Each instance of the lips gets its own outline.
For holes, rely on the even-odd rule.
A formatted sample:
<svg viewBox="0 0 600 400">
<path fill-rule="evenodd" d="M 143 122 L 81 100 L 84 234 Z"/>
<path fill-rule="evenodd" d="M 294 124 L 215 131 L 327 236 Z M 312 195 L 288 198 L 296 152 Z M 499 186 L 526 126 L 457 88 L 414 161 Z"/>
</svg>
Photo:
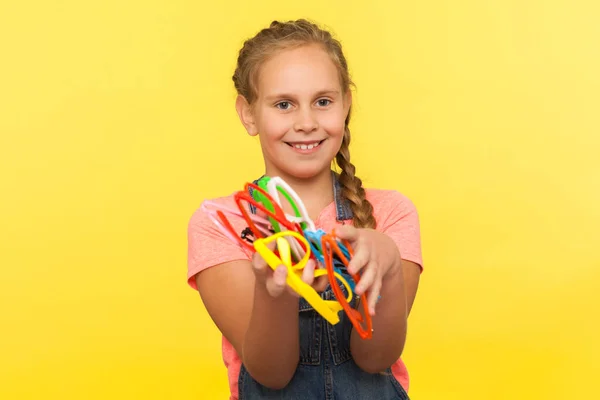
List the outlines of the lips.
<svg viewBox="0 0 600 400">
<path fill-rule="evenodd" d="M 318 141 L 314 141 L 292 142 L 284 142 L 295 149 L 300 150 L 312 150 L 316 148 L 321 145 L 324 141 L 325 139 Z"/>
</svg>

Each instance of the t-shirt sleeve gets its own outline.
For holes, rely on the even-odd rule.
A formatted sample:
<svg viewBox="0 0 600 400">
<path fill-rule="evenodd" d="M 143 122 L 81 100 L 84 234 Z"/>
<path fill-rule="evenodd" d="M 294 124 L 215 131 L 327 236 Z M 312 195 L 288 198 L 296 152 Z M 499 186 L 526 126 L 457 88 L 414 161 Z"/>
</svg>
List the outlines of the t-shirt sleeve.
<svg viewBox="0 0 600 400">
<path fill-rule="evenodd" d="M 200 207 L 194 213 L 190 219 L 188 225 L 188 241 L 187 282 L 193 289 L 197 290 L 195 275 L 208 268 L 224 263 L 237 260 L 250 260 L 251 256 L 237 243 L 234 242 L 223 233 Z M 227 218 L 233 227 L 240 232 L 244 229 L 245 225 L 243 218 Z"/>
<path fill-rule="evenodd" d="M 382 222 L 380 229 L 392 238 L 397 245 L 402 259 L 418 264 L 423 272 L 423 263 L 421 245 L 419 216 L 416 208 L 413 202 L 407 197 L 396 191 L 391 191 L 380 206 L 389 210 L 386 217 Z"/>
</svg>

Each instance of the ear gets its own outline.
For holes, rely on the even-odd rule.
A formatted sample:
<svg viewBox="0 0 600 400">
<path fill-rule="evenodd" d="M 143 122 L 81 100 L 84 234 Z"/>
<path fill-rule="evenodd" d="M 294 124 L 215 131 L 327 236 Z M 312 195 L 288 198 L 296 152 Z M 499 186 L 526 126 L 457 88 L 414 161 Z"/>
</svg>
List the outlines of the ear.
<svg viewBox="0 0 600 400">
<path fill-rule="evenodd" d="M 235 107 L 241 121 L 250 136 L 256 136 L 258 133 L 255 122 L 251 107 L 246 98 L 239 94 L 236 99 Z"/>
<path fill-rule="evenodd" d="M 344 112 L 347 118 L 348 113 L 352 104 L 352 94 L 351 90 L 347 90 L 347 91 L 344 95 Z"/>
</svg>

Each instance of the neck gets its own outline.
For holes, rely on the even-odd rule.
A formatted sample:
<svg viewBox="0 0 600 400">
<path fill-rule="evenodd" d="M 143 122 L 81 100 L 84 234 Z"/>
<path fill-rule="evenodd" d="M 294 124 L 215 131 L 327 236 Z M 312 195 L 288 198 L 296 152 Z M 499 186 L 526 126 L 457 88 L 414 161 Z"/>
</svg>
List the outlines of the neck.
<svg viewBox="0 0 600 400">
<path fill-rule="evenodd" d="M 280 176 L 298 195 L 304 204 L 311 219 L 315 221 L 322 210 L 330 204 L 334 200 L 334 196 L 332 188 L 333 184 L 333 180 L 331 170 L 327 169 L 315 176 L 307 179 L 290 176 L 281 174 L 272 176 Z M 289 213 L 292 212 L 291 208 L 283 210 Z M 266 175 L 270 175 L 267 171 Z"/>
</svg>

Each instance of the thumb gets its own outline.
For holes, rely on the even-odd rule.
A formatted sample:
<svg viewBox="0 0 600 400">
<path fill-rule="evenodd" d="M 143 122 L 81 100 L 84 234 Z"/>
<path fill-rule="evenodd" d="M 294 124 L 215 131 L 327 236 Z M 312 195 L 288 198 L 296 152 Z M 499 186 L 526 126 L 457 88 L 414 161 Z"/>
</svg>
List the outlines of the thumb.
<svg viewBox="0 0 600 400">
<path fill-rule="evenodd" d="M 314 281 L 314 273 L 316 264 L 314 260 L 312 258 L 307 261 L 307 262 L 302 271 L 302 280 L 309 285 L 312 285 Z"/>
<path fill-rule="evenodd" d="M 333 235 L 341 239 L 350 241 L 354 241 L 358 239 L 359 231 L 358 229 L 350 225 L 344 225 L 336 227 L 333 231 Z"/>
</svg>

